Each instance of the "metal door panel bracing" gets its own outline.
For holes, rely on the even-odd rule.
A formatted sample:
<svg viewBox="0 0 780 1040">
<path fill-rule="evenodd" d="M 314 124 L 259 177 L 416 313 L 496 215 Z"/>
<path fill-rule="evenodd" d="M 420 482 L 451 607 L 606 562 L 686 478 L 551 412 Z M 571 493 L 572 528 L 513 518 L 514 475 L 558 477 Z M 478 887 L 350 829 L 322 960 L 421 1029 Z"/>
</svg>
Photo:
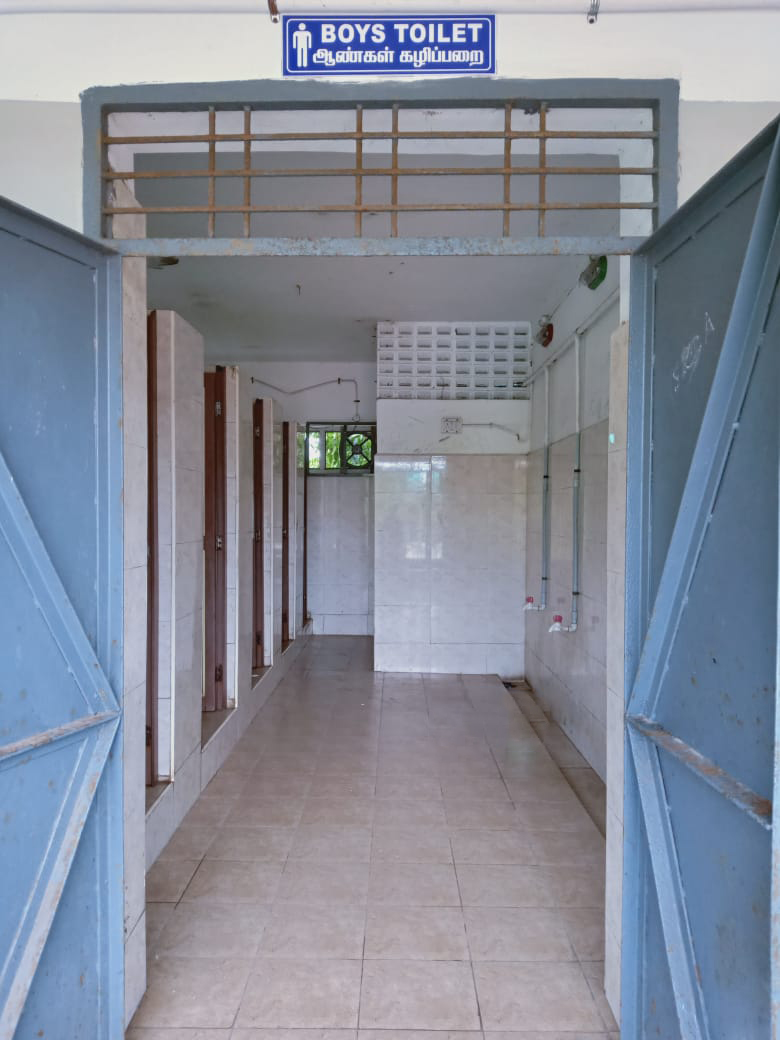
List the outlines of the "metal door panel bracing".
<svg viewBox="0 0 780 1040">
<path fill-rule="evenodd" d="M 780 138 L 776 122 L 649 240 L 632 261 L 626 607 L 626 792 L 625 811 L 622 1029 L 624 1036 L 719 1040 L 777 1035 L 778 895 L 771 868 L 779 853 L 771 828 L 776 749 L 778 498 L 780 348 Z"/>
<path fill-rule="evenodd" d="M 0 875 L 3 879 L 0 921 L 0 1038 L 87 1037 L 104 1040 L 121 1035 L 124 1012 L 121 704 L 122 666 L 121 260 L 107 250 L 0 199 L 0 363 L 0 647 Z"/>
</svg>

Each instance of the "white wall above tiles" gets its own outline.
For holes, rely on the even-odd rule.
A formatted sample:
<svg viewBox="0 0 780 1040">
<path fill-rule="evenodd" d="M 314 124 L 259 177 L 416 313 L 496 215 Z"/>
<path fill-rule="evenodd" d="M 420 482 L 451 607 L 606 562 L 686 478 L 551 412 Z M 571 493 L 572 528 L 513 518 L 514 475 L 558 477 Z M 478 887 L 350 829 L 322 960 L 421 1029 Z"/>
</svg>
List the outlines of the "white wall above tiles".
<svg viewBox="0 0 780 1040">
<path fill-rule="evenodd" d="M 369 635 L 373 634 L 374 584 L 374 478 L 369 476 L 317 476 L 308 479 L 308 608 L 313 620 L 315 634 L 338 635 L 346 634 Z"/>
<path fill-rule="evenodd" d="M 450 401 L 378 400 L 377 405 L 377 430 L 379 451 L 384 454 L 496 455 L 500 454 L 513 455 L 525 453 L 529 449 L 531 409 L 529 401 Z M 462 433 L 443 438 L 440 421 L 445 417 L 461 417 L 465 425 Z"/>
<path fill-rule="evenodd" d="M 242 364 L 241 369 L 247 376 L 269 381 L 275 387 L 290 391 L 339 378 L 357 380 L 360 416 L 365 421 L 373 421 L 376 417 L 376 363 L 319 362 L 269 362 Z M 347 382 L 337 383 L 300 393 L 286 394 L 258 382 L 253 384 L 254 397 L 273 397 L 278 403 L 283 419 L 304 424 L 308 421 L 349 421 L 355 416 L 354 385 Z"/>
<path fill-rule="evenodd" d="M 582 328 L 580 351 L 581 377 L 581 429 L 607 419 L 609 408 L 609 351 L 610 337 L 619 324 L 619 302 L 617 296 L 617 264 L 613 264 L 608 281 L 595 293 L 580 286 L 570 294 L 553 317 L 557 336 L 546 352 L 536 344 L 534 351 L 534 370 L 538 371 L 553 351 L 571 343 L 576 329 Z M 539 373 L 533 381 L 530 426 L 530 451 L 544 446 L 545 424 L 545 380 L 549 377 L 550 409 L 550 443 L 576 432 L 575 386 L 576 378 L 575 346 L 571 345 L 548 367 L 548 375 Z"/>
<path fill-rule="evenodd" d="M 483 674 L 524 675 L 524 644 L 526 459 L 519 455 L 382 455 L 375 461 L 375 667 L 379 670 Z"/>
</svg>

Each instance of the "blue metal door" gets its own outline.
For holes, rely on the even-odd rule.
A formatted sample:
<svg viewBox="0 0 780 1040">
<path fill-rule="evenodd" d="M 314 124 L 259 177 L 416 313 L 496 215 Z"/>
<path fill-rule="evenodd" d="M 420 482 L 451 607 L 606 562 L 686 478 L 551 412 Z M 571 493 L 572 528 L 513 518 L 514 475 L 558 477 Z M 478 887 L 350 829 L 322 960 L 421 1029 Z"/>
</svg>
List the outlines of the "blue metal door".
<svg viewBox="0 0 780 1040">
<path fill-rule="evenodd" d="M 118 258 L 103 248 L 0 199 L 0 887 L 0 1039 L 105 1040 L 123 1036 L 123 877 L 120 700 L 122 670 L 121 277 Z"/>
<path fill-rule="evenodd" d="M 780 437 L 780 140 L 774 123 L 654 235 L 632 260 L 626 610 L 626 777 L 623 927 L 623 1037 L 671 1040 L 750 1040 L 778 1035 L 775 969 L 779 953 L 772 875 L 773 843 L 771 820 L 776 750 L 775 715 L 778 657 L 778 448 Z"/>
</svg>

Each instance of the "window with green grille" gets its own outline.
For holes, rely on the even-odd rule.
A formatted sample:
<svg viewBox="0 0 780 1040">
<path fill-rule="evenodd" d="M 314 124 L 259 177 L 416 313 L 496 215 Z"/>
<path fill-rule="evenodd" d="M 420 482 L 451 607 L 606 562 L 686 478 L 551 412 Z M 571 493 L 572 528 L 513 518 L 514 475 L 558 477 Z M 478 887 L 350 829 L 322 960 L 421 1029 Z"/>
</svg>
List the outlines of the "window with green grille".
<svg viewBox="0 0 780 1040">
<path fill-rule="evenodd" d="M 373 464 L 376 447 L 376 428 L 374 424 L 358 423 L 309 423 L 307 427 L 305 452 L 307 472 L 316 475 L 332 475 L 373 474 Z"/>
</svg>

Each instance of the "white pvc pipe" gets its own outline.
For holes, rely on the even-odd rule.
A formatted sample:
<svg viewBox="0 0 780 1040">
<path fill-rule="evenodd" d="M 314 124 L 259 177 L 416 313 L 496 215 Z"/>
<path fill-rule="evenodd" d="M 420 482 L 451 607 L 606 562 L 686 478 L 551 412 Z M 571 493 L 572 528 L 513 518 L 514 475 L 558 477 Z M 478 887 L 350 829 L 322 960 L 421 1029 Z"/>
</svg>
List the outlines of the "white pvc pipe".
<svg viewBox="0 0 780 1040">
<path fill-rule="evenodd" d="M 538 376 L 547 371 L 549 367 L 562 357 L 575 344 L 577 336 L 583 334 L 611 308 L 620 295 L 620 289 L 616 288 L 576 329 L 560 346 L 547 356 L 541 365 L 533 371 L 523 383 L 523 386 L 528 386 L 534 382 Z"/>
<path fill-rule="evenodd" d="M 279 13 L 341 14 L 416 15 L 497 13 L 511 15 L 564 15 L 585 17 L 589 8 L 588 0 L 458 0 L 423 0 L 410 4 L 407 12 L 404 5 L 387 0 L 278 0 Z M 240 14 L 267 14 L 266 5 L 259 0 L 130 0 L 49 0 L 43 3 L 32 0 L 0 0 L 0 14 Z M 780 0 L 603 0 L 599 17 L 609 17 L 613 15 L 780 11 Z"/>
</svg>

